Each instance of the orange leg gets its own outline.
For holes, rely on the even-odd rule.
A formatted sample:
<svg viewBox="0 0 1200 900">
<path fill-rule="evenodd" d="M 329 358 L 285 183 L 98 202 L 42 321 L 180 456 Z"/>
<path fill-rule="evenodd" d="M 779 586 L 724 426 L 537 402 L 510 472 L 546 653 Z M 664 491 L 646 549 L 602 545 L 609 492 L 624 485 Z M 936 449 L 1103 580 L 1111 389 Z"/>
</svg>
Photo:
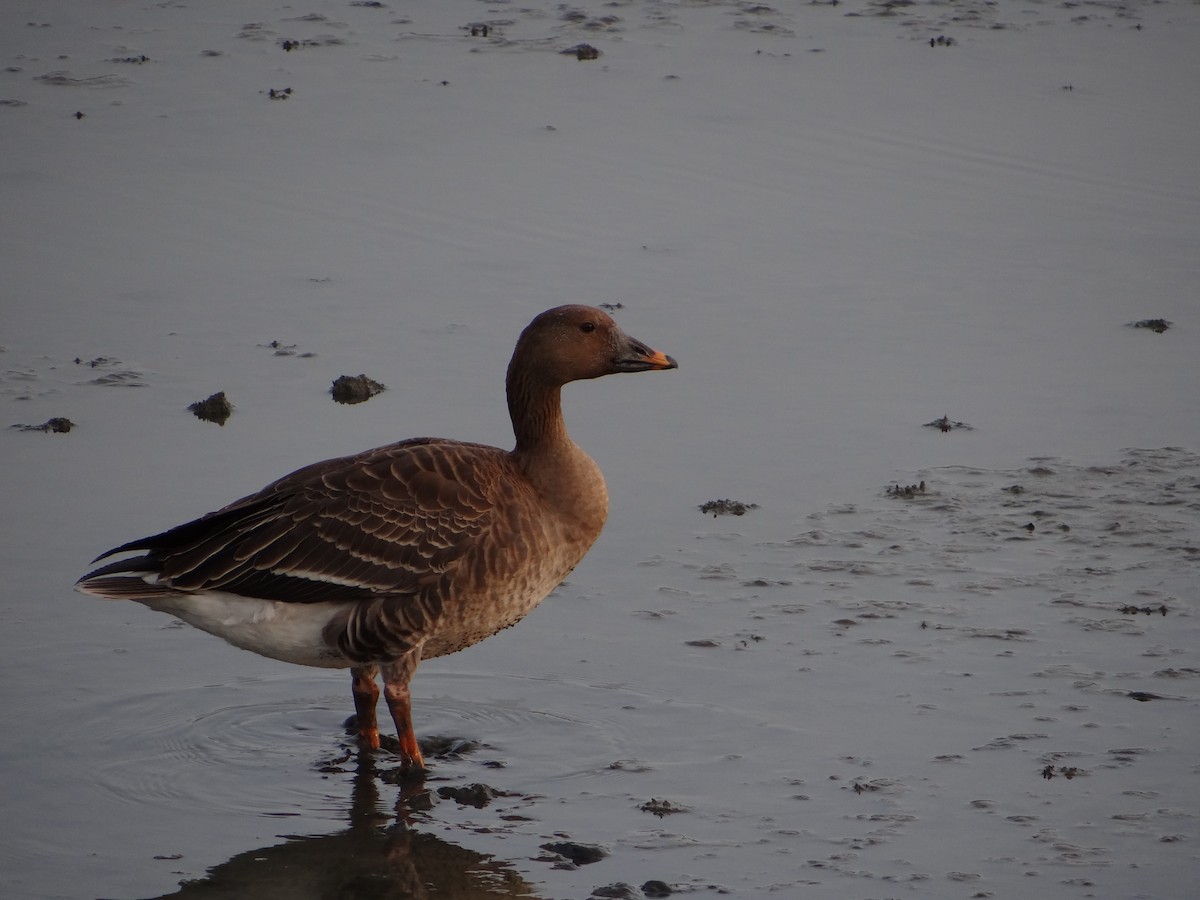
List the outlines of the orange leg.
<svg viewBox="0 0 1200 900">
<path fill-rule="evenodd" d="M 380 748 L 380 741 L 376 715 L 376 706 L 380 691 L 375 679 L 379 671 L 376 665 L 352 666 L 352 692 L 358 721 L 360 745 L 365 749 L 376 750 Z"/>
<path fill-rule="evenodd" d="M 427 768 L 417 741 L 411 718 L 411 701 L 409 682 L 416 667 L 418 659 L 406 657 L 400 660 L 383 665 L 384 695 L 396 727 L 402 765 L 403 769 L 415 772 L 424 772 Z"/>
</svg>

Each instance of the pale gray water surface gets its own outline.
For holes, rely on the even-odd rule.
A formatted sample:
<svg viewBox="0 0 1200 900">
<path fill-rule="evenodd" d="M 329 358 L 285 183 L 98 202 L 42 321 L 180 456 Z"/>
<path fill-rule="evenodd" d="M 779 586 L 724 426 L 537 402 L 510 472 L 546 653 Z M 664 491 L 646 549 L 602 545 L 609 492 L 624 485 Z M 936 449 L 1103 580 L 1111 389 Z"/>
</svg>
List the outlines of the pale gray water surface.
<svg viewBox="0 0 1200 900">
<path fill-rule="evenodd" d="M 0 182 L 3 186 L 0 393 L 5 425 L 71 418 L 70 434 L 0 431 L 2 891 L 13 898 L 398 896 L 586 898 L 598 887 L 658 881 L 708 897 L 1191 897 L 1198 858 L 1200 423 L 1197 409 L 1200 108 L 1197 6 L 1187 3 L 742 4 L 657 2 L 540 7 L 452 0 L 435 4 L 80 4 L 38 1 L 0 5 Z M 608 531 L 567 583 L 523 624 L 464 653 L 423 665 L 414 683 L 418 732 L 452 739 L 423 795 L 391 783 L 388 759 L 355 760 L 340 729 L 351 708 L 347 676 L 261 660 L 142 608 L 80 597 L 70 587 L 99 551 L 213 509 L 304 463 L 422 433 L 508 444 L 501 378 L 517 332 L 539 310 L 563 302 L 615 303 L 623 327 L 681 360 L 679 371 L 574 385 L 565 392 L 571 431 L 605 468 L 613 499 Z M 389 388 L 359 407 L 331 403 L 330 380 L 364 372 Z M 195 420 L 184 408 L 222 389 L 236 408 L 224 427 Z M 566 840 L 606 847 L 608 858 L 573 868 L 541 846 Z M 703 517 L 698 505 L 721 497 L 759 504 L 742 517 Z M 557 53 L 585 40 L 603 53 L 587 62 Z M 922 425 L 945 415 L 975 427 L 945 433 Z M 1150 316 L 1174 322 L 1164 334 L 1125 326 Z"/>
</svg>

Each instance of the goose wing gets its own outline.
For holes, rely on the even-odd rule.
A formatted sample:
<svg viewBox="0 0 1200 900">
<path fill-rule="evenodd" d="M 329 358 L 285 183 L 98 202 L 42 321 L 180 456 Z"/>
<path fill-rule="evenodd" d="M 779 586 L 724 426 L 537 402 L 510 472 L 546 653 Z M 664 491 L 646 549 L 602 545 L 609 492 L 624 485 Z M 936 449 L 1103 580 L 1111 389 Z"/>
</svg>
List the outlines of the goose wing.
<svg viewBox="0 0 1200 900">
<path fill-rule="evenodd" d="M 495 524 L 497 488 L 504 470 L 506 453 L 495 448 L 440 440 L 417 439 L 305 467 L 226 507 L 157 535 L 129 542 L 98 557 L 97 562 L 122 552 L 145 551 L 142 556 L 108 564 L 80 578 L 81 589 L 109 597 L 124 582 L 131 600 L 157 588 L 186 593 L 220 591 L 273 600 L 315 602 L 417 594 L 453 570 L 473 546 L 486 541 Z"/>
</svg>

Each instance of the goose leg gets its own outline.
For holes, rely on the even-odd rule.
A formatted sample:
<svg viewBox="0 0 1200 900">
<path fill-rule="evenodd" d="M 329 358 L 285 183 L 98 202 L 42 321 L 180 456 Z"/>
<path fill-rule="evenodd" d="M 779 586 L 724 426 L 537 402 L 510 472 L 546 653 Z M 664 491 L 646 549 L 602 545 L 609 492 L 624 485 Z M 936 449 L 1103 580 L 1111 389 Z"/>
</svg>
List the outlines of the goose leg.
<svg viewBox="0 0 1200 900">
<path fill-rule="evenodd" d="M 410 654 L 400 659 L 383 665 L 384 695 L 397 730 L 402 769 L 423 773 L 427 768 L 417 741 L 411 718 L 411 700 L 409 683 L 419 660 L 417 654 Z"/>
<path fill-rule="evenodd" d="M 352 691 L 358 723 L 360 745 L 366 750 L 377 750 L 380 746 L 380 741 L 376 715 L 376 706 L 380 691 L 376 681 L 379 670 L 376 665 L 352 666 Z"/>
</svg>

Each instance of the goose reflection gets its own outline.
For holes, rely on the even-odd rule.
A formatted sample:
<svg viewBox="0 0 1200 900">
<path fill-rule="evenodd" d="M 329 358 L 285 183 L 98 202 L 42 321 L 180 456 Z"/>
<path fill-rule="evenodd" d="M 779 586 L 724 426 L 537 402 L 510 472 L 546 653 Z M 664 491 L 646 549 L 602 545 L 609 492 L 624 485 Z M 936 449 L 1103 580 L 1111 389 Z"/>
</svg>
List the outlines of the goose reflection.
<svg viewBox="0 0 1200 900">
<path fill-rule="evenodd" d="M 377 772 L 373 759 L 363 753 L 358 757 L 347 830 L 328 835 L 288 837 L 278 844 L 246 851 L 210 869 L 204 878 L 183 882 L 179 890 L 163 897 L 211 900 L 215 898 L 267 900 L 422 900 L 427 897 L 451 900 L 501 900 L 508 898 L 538 899 L 534 889 L 507 863 L 414 829 L 415 812 L 429 808 L 430 798 L 422 782 L 402 781 L 394 815 L 388 815 L 381 806 Z"/>
</svg>

